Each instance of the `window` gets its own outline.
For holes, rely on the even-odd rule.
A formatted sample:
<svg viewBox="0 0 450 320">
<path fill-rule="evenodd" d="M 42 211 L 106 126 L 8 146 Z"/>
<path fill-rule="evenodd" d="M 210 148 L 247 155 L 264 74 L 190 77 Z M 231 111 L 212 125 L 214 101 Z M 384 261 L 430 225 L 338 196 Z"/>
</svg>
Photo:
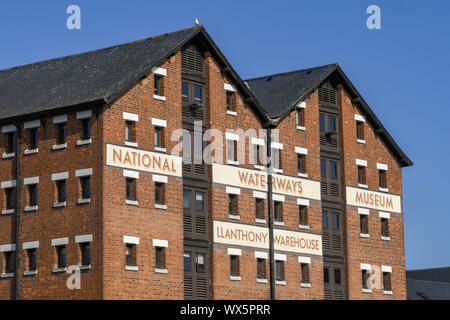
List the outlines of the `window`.
<svg viewBox="0 0 450 320">
<path fill-rule="evenodd" d="M 323 229 L 328 229 L 328 216 L 327 212 L 322 212 L 322 223 Z"/>
<path fill-rule="evenodd" d="M 383 272 L 383 290 L 386 291 L 392 291 L 391 280 L 391 273 L 389 272 Z"/>
<path fill-rule="evenodd" d="M 329 283 L 329 270 L 328 268 L 324 268 L 324 283 Z"/>
<path fill-rule="evenodd" d="M 229 199 L 229 215 L 234 215 L 234 216 L 238 215 L 238 196 L 234 194 L 230 194 L 228 195 Z"/>
<path fill-rule="evenodd" d="M 327 177 L 327 171 L 326 164 L 326 160 L 321 160 L 321 176 L 323 177 Z"/>
<path fill-rule="evenodd" d="M 230 276 L 238 276 L 240 275 L 239 264 L 239 256 L 235 255 L 230 255 Z"/>
<path fill-rule="evenodd" d="M 27 250 L 28 264 L 28 270 L 26 271 L 36 271 L 37 267 L 37 251 L 34 247 L 33 249 L 29 249 Z"/>
<path fill-rule="evenodd" d="M 274 169 L 282 169 L 282 163 L 281 150 L 277 148 L 273 148 L 272 151 L 272 165 Z"/>
<path fill-rule="evenodd" d="M 198 192 L 197 191 L 195 195 L 196 201 L 196 210 L 199 211 L 203 211 L 204 209 L 204 193 Z M 237 208 L 237 203 L 236 205 L 236 210 Z"/>
<path fill-rule="evenodd" d="M 64 180 L 58 180 L 60 181 L 56 181 L 57 195 L 57 203 L 62 203 L 66 201 L 66 181 Z"/>
<path fill-rule="evenodd" d="M 156 126 L 154 129 L 154 139 L 155 147 L 162 148 L 164 148 L 164 129 L 165 128 Z"/>
<path fill-rule="evenodd" d="M 341 279 L 341 270 L 339 269 L 334 269 L 334 279 L 336 284 L 341 284 L 342 280 Z"/>
<path fill-rule="evenodd" d="M 31 185 L 28 185 L 29 201 L 29 205 L 30 207 L 34 207 L 37 206 L 37 185 L 35 184 Z"/>
<path fill-rule="evenodd" d="M 320 131 L 323 132 L 325 131 L 325 116 L 322 114 L 320 114 L 319 119 L 319 123 Z"/>
<path fill-rule="evenodd" d="M 336 117 L 329 116 L 329 131 L 332 132 L 336 132 Z"/>
<path fill-rule="evenodd" d="M 189 84 L 188 84 L 184 82 L 182 84 L 182 101 L 187 102 L 189 101 L 189 94 L 190 92 L 189 88 Z"/>
<path fill-rule="evenodd" d="M 266 273 L 266 259 L 258 258 L 257 261 L 257 279 L 265 279 L 267 278 Z"/>
<path fill-rule="evenodd" d="M 10 274 L 10 273 L 14 273 L 15 265 L 15 252 L 13 251 L 7 251 L 9 252 L 4 252 L 5 262 L 5 273 Z"/>
<path fill-rule="evenodd" d="M 284 281 L 285 279 L 284 265 L 284 261 L 277 260 L 276 263 L 276 281 Z"/>
<path fill-rule="evenodd" d="M 296 113 L 296 125 L 301 127 L 305 127 L 305 117 L 304 112 L 305 114 L 304 108 L 297 108 Z"/>
<path fill-rule="evenodd" d="M 358 183 L 364 185 L 366 185 L 366 168 L 363 166 L 358 166 Z"/>
<path fill-rule="evenodd" d="M 357 135 L 357 139 L 362 140 L 364 140 L 364 122 L 358 121 L 356 123 Z"/>
<path fill-rule="evenodd" d="M 384 170 L 379 170 L 379 187 L 382 188 L 386 189 L 387 187 L 387 182 L 386 171 Z"/>
<path fill-rule="evenodd" d="M 166 263 L 165 252 L 165 248 L 163 247 L 156 247 L 155 250 L 155 268 L 160 269 L 166 269 Z"/>
<path fill-rule="evenodd" d="M 234 94 L 233 92 L 227 91 L 226 94 L 226 102 L 227 110 L 230 111 L 234 111 Z"/>
<path fill-rule="evenodd" d="M 57 142 L 60 146 L 61 145 L 66 143 L 66 123 L 59 123 L 61 124 L 57 124 L 57 129 L 58 133 Z"/>
<path fill-rule="evenodd" d="M 166 204 L 165 203 L 165 184 L 163 183 L 156 182 L 155 185 L 155 204 L 162 205 Z"/>
<path fill-rule="evenodd" d="M 185 252 L 183 256 L 184 260 L 184 271 L 191 271 L 191 253 L 187 252 Z"/>
<path fill-rule="evenodd" d="M 275 201 L 274 202 L 274 218 L 276 222 L 282 222 L 283 220 L 283 202 Z"/>
<path fill-rule="evenodd" d="M 195 85 L 194 86 L 194 103 L 195 103 L 199 105 L 203 105 L 203 87 Z"/>
<path fill-rule="evenodd" d="M 362 288 L 365 289 L 369 289 L 369 285 L 368 281 L 369 277 L 369 271 L 367 270 L 362 270 Z"/>
<path fill-rule="evenodd" d="M 83 176 L 85 177 L 80 177 L 81 189 L 81 199 L 90 199 L 91 195 L 90 181 L 90 177 L 88 176 Z"/>
<path fill-rule="evenodd" d="M 264 200 L 262 199 L 255 199 L 256 219 L 265 219 L 264 208 Z"/>
<path fill-rule="evenodd" d="M 136 179 L 130 178 L 126 178 L 126 200 L 135 201 L 136 201 Z"/>
<path fill-rule="evenodd" d="M 196 271 L 199 272 L 205 272 L 206 268 L 205 265 L 205 255 L 200 253 L 197 254 L 196 265 Z"/>
<path fill-rule="evenodd" d="M 388 237 L 390 236 L 389 229 L 389 219 L 385 218 L 381 218 L 381 236 L 384 237 Z"/>
<path fill-rule="evenodd" d="M 227 160 L 230 161 L 235 162 L 238 160 L 237 157 L 237 141 L 233 140 L 227 140 Z"/>
<path fill-rule="evenodd" d="M 305 263 L 301 263 L 301 283 L 306 283 L 304 284 L 310 283 L 310 277 L 309 264 Z"/>
<path fill-rule="evenodd" d="M 335 230 L 339 230 L 340 226 L 339 219 L 339 213 L 333 212 L 332 215 L 332 228 Z"/>
<path fill-rule="evenodd" d="M 11 132 L 7 133 L 7 148 L 6 152 L 9 154 L 11 154 L 15 152 L 15 132 Z"/>
<path fill-rule="evenodd" d="M 31 128 L 33 129 L 29 129 L 29 147 L 28 145 L 29 150 L 34 150 L 38 148 L 38 133 L 37 128 Z"/>
<path fill-rule="evenodd" d="M 191 192 L 188 190 L 184 190 L 183 193 L 183 208 L 188 209 L 192 208 L 191 207 Z"/>
<path fill-rule="evenodd" d="M 257 145 L 254 145 L 254 164 L 261 166 L 263 165 L 262 163 L 261 152 L 265 151 L 261 149 L 263 148 L 261 147 L 263 146 L 255 144 Z"/>
<path fill-rule="evenodd" d="M 60 269 L 64 269 L 66 266 L 66 246 L 64 245 L 60 245 L 62 246 L 56 246 L 57 262 L 57 268 Z"/>
<path fill-rule="evenodd" d="M 303 226 L 308 226 L 308 207 L 306 206 L 300 205 L 299 208 L 299 224 Z"/>
<path fill-rule="evenodd" d="M 130 266 L 132 267 L 136 266 L 136 245 L 134 244 L 126 244 L 126 266 Z"/>
<path fill-rule="evenodd" d="M 14 188 L 7 188 L 3 190 L 5 190 L 6 202 L 6 210 L 11 210 L 15 208 L 15 201 L 14 197 L 15 191 L 14 193 Z"/>
<path fill-rule="evenodd" d="M 91 262 L 90 253 L 90 243 L 88 242 L 84 243 L 80 243 L 81 261 L 81 265 L 84 266 L 90 266 Z"/>
<path fill-rule="evenodd" d="M 305 174 L 306 174 L 306 156 L 301 154 L 298 154 L 297 157 L 298 173 Z"/>
<path fill-rule="evenodd" d="M 337 166 L 337 162 L 333 161 L 330 161 L 330 177 L 333 179 L 337 179 L 338 176 L 337 169 L 338 171 Z"/>
<path fill-rule="evenodd" d="M 163 90 L 163 77 L 160 75 L 156 75 L 155 73 L 154 78 L 154 94 L 159 96 L 163 96 L 164 95 Z"/>
<path fill-rule="evenodd" d="M 81 120 L 82 128 L 82 137 L 81 137 L 83 141 L 89 140 L 91 138 L 90 125 L 90 119 L 88 118 Z"/>
<path fill-rule="evenodd" d="M 125 140 L 128 142 L 136 142 L 135 131 L 135 126 L 136 126 L 134 121 L 126 121 L 125 128 Z"/>
<path fill-rule="evenodd" d="M 368 226 L 369 220 L 369 216 L 367 215 L 360 215 L 360 230 L 361 234 L 369 234 Z"/>
</svg>

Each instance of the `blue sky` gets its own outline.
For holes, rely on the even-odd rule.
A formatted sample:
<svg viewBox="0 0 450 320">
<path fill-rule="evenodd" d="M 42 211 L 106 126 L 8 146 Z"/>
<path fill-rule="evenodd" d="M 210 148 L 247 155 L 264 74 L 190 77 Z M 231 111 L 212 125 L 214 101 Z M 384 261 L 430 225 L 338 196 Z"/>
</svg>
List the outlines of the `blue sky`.
<svg viewBox="0 0 450 320">
<path fill-rule="evenodd" d="M 202 23 L 243 79 L 247 78 L 338 62 L 401 147 L 416 164 L 403 170 L 406 255 L 407 269 L 450 266 L 450 209 L 446 201 L 450 195 L 450 172 L 448 168 L 450 132 L 447 125 L 450 120 L 449 92 L 450 50 L 450 0 L 418 1 L 407 0 L 287 1 L 283 0 L 271 1 L 175 1 L 165 2 L 142 0 L 114 1 L 89 0 L 0 1 L 0 69 L 113 45 L 193 26 L 196 17 Z M 80 5 L 82 12 L 82 29 L 69 31 L 66 27 L 66 8 L 72 4 Z M 366 26 L 366 7 L 375 3 L 381 7 L 382 30 L 368 30 Z"/>
</svg>

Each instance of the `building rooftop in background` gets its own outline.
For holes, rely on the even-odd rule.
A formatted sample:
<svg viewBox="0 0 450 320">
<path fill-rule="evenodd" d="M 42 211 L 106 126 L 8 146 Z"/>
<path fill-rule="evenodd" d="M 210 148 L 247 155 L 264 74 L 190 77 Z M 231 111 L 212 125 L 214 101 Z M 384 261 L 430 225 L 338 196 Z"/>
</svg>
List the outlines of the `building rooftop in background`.
<svg viewBox="0 0 450 320">
<path fill-rule="evenodd" d="M 450 300 L 450 267 L 444 267 L 442 268 L 421 269 L 415 270 L 410 270 L 406 272 L 407 282 L 407 296 L 408 300 Z"/>
</svg>

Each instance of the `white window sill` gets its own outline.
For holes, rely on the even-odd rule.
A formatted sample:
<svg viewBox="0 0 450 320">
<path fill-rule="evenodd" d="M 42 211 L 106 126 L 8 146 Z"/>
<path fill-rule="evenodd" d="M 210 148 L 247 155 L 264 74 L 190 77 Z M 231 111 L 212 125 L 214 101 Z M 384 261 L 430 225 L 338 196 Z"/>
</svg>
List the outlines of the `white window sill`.
<svg viewBox="0 0 450 320">
<path fill-rule="evenodd" d="M 381 240 L 386 241 L 390 241 L 391 239 L 392 238 L 388 237 L 381 236 Z"/>
<path fill-rule="evenodd" d="M 233 215 L 229 214 L 228 217 L 229 219 L 236 220 L 240 220 L 240 218 L 241 220 L 240 215 Z"/>
<path fill-rule="evenodd" d="M 308 225 L 299 225 L 299 229 L 306 230 L 310 230 L 310 226 Z"/>
<path fill-rule="evenodd" d="M 267 223 L 266 219 L 261 219 L 255 218 L 255 221 L 256 223 L 265 224 Z"/>
<path fill-rule="evenodd" d="M 257 278 L 256 281 L 258 283 L 262 283 L 267 284 L 268 283 L 268 279 L 261 279 Z"/>
<path fill-rule="evenodd" d="M 62 268 L 54 268 L 52 271 L 52 273 L 64 273 L 68 270 L 67 269 L 66 267 Z"/>
<path fill-rule="evenodd" d="M 137 148 L 138 147 L 138 143 L 136 142 L 125 141 L 125 145 L 131 147 L 133 147 Z"/>
<path fill-rule="evenodd" d="M 139 205 L 138 201 L 131 200 L 127 200 L 126 198 L 125 203 L 125 204 L 135 206 L 139 206 Z"/>
<path fill-rule="evenodd" d="M 237 161 L 231 160 L 227 160 L 227 164 L 232 165 L 239 165 L 239 162 Z"/>
<path fill-rule="evenodd" d="M 2 211 L 1 214 L 4 215 L 14 214 L 15 213 L 15 209 L 6 209 Z"/>
<path fill-rule="evenodd" d="M 227 115 L 233 116 L 237 116 L 237 112 L 235 111 L 227 110 Z"/>
<path fill-rule="evenodd" d="M 285 226 L 285 222 L 275 221 L 274 220 L 274 225 L 277 226 Z"/>
<path fill-rule="evenodd" d="M 254 168 L 258 170 L 265 170 L 265 167 L 260 165 L 254 165 Z"/>
<path fill-rule="evenodd" d="M 357 142 L 360 144 L 366 144 L 366 141 L 361 139 L 357 139 Z"/>
<path fill-rule="evenodd" d="M 167 149 L 165 148 L 159 147 L 155 147 L 154 150 L 160 152 L 166 153 L 167 151 Z"/>
<path fill-rule="evenodd" d="M 388 291 L 384 290 L 383 293 L 385 295 L 393 295 L 393 291 Z"/>
<path fill-rule="evenodd" d="M 308 178 L 308 174 L 304 173 L 298 173 L 298 177 Z"/>
<path fill-rule="evenodd" d="M 166 101 L 166 97 L 165 96 L 155 95 L 154 93 L 153 97 L 155 100 Z"/>
<path fill-rule="evenodd" d="M 389 189 L 387 188 L 379 188 L 379 190 L 380 192 L 389 193 Z"/>
<path fill-rule="evenodd" d="M 54 145 L 52 147 L 52 150 L 57 150 L 66 149 L 67 147 L 67 143 L 62 144 Z"/>
<path fill-rule="evenodd" d="M 57 208 L 66 207 L 66 201 L 62 202 L 55 202 L 53 205 L 54 208 Z"/>
<path fill-rule="evenodd" d="M 138 266 L 125 266 L 125 270 L 130 271 L 138 271 Z"/>
<path fill-rule="evenodd" d="M 28 206 L 26 207 L 25 207 L 24 211 L 27 212 L 31 212 L 38 211 L 38 206 Z"/>
<path fill-rule="evenodd" d="M 370 238 L 370 234 L 368 234 L 360 233 L 360 238 Z"/>
<path fill-rule="evenodd" d="M 166 269 L 161 269 L 155 268 L 155 273 L 162 274 L 168 274 L 168 270 Z"/>
<path fill-rule="evenodd" d="M 4 154 L 2 155 L 2 159 L 6 159 L 13 158 L 15 157 L 15 153 L 12 153 L 8 154 Z"/>
<path fill-rule="evenodd" d="M 39 151 L 39 149 L 38 148 L 30 150 L 25 150 L 24 152 L 24 156 L 25 155 L 37 154 Z"/>
<path fill-rule="evenodd" d="M 300 126 L 295 127 L 298 129 L 296 130 L 306 131 L 306 127 Z"/>
<path fill-rule="evenodd" d="M 25 276 L 36 276 L 38 272 L 37 270 L 28 271 L 30 270 L 26 271 L 24 271 L 23 274 Z"/>
<path fill-rule="evenodd" d="M 276 285 L 286 286 L 287 284 L 287 282 L 285 281 L 276 281 Z"/>
<path fill-rule="evenodd" d="M 368 189 L 368 185 L 364 184 L 358 184 L 358 187 L 361 188 Z"/>
<path fill-rule="evenodd" d="M 311 283 L 301 283 L 301 288 L 311 288 Z"/>
<path fill-rule="evenodd" d="M 87 204 L 91 203 L 91 199 L 89 198 L 87 199 L 78 199 L 78 202 L 76 203 L 81 204 Z"/>
<path fill-rule="evenodd" d="M 372 293 L 372 289 L 364 289 L 363 287 L 362 292 L 362 293 L 366 293 L 371 294 Z"/>
<path fill-rule="evenodd" d="M 91 270 L 92 268 L 92 266 L 90 265 L 81 265 L 77 267 L 80 269 L 78 270 Z"/>
<path fill-rule="evenodd" d="M 92 139 L 89 139 L 85 140 L 78 140 L 77 142 L 77 146 L 79 146 L 88 145 L 92 143 Z"/>
<path fill-rule="evenodd" d="M 0 278 L 4 279 L 7 278 L 12 278 L 14 277 L 14 273 L 2 273 L 0 276 Z"/>
<path fill-rule="evenodd" d="M 273 168 L 273 170 L 274 172 L 279 174 L 283 174 L 283 169 L 279 169 Z"/>
<path fill-rule="evenodd" d="M 241 276 L 230 276 L 230 280 L 233 281 L 241 281 Z"/>
<path fill-rule="evenodd" d="M 157 204 L 154 205 L 155 209 L 163 210 L 167 210 L 167 205 Z"/>
</svg>

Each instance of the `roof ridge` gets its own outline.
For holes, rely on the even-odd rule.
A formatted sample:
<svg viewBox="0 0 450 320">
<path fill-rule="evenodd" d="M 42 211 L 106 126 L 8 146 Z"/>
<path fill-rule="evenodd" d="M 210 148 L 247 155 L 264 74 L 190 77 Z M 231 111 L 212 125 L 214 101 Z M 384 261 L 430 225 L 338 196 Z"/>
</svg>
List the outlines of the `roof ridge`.
<svg viewBox="0 0 450 320">
<path fill-rule="evenodd" d="M 10 71 L 16 69 L 25 67 L 39 64 L 64 59 L 78 56 L 107 50 L 114 48 L 118 48 L 126 45 L 130 45 L 135 43 L 142 42 L 157 38 L 166 36 L 190 30 L 199 29 L 205 28 L 201 25 L 190 28 L 187 28 L 167 33 L 161 34 L 154 36 L 141 39 L 129 42 L 123 43 L 102 48 L 98 49 L 91 50 L 79 53 L 68 55 L 50 59 L 40 61 L 26 64 L 12 67 L 0 70 L 0 72 Z"/>
<path fill-rule="evenodd" d="M 418 269 L 406 270 L 406 272 L 411 272 L 422 271 L 435 270 L 450 269 L 450 267 L 435 267 L 437 268 L 432 268 Z"/>
<path fill-rule="evenodd" d="M 267 75 L 253 78 L 250 78 L 243 81 L 251 81 L 258 80 L 266 78 L 274 77 L 279 76 L 286 75 L 294 73 L 303 72 L 318 69 L 327 67 L 332 66 L 336 66 L 339 64 L 337 63 L 333 63 L 331 64 L 323 65 L 309 68 L 301 69 L 285 72 Z"/>
</svg>

